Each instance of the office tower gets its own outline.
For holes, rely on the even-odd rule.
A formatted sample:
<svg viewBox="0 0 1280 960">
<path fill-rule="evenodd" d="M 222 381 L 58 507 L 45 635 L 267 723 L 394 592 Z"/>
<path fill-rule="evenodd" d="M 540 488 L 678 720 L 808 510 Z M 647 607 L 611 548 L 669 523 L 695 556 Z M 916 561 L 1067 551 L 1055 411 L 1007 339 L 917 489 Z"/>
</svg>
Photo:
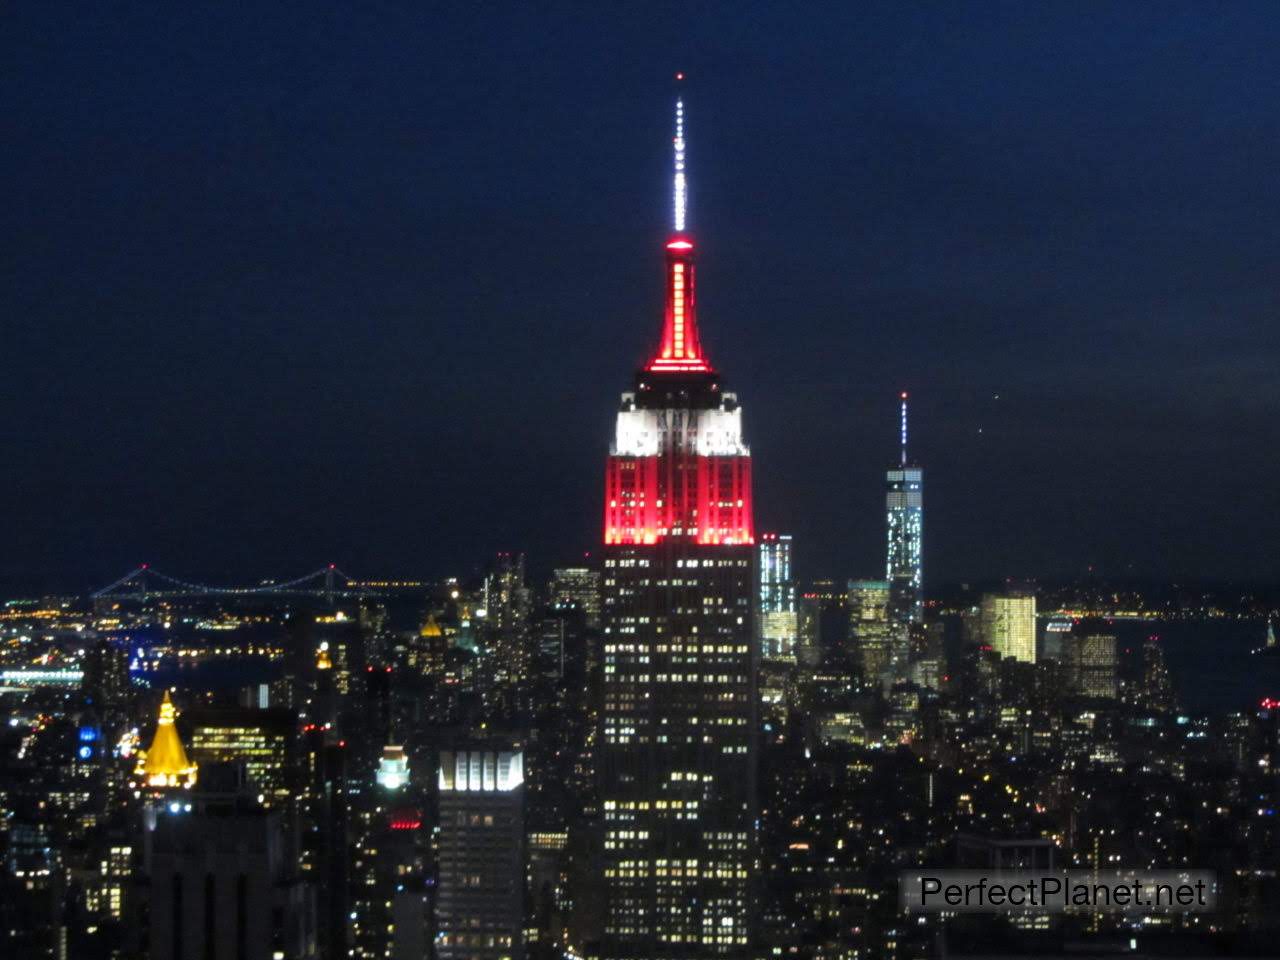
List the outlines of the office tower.
<svg viewBox="0 0 1280 960">
<path fill-rule="evenodd" d="M 685 151 L 683 102 L 676 101 L 674 232 L 666 244 L 666 309 L 660 345 L 622 398 L 607 468 L 604 518 L 603 701 L 598 757 L 602 809 L 605 910 L 601 957 L 745 956 L 748 949 L 756 820 L 754 723 L 756 696 L 754 545 L 750 454 L 742 434 L 742 409 L 702 351 L 696 320 L 694 241 L 685 223 Z"/>
<path fill-rule="evenodd" d="M 1118 692 L 1117 636 L 1098 624 L 1080 623 L 1065 637 L 1066 649 L 1065 661 L 1069 678 L 1075 690 L 1082 696 L 1098 698 L 1116 699 Z"/>
<path fill-rule="evenodd" d="M 792 564 L 792 536 L 773 533 L 760 534 L 757 550 L 757 570 L 758 582 L 756 604 L 757 645 L 760 661 L 757 683 L 760 719 L 767 724 L 781 726 L 787 717 L 786 690 L 793 666 L 797 663 L 799 622 L 798 599 Z"/>
<path fill-rule="evenodd" d="M 187 712 L 184 723 L 189 730 L 190 757 L 200 767 L 207 763 L 243 763 L 250 783 L 257 790 L 263 804 L 268 807 L 280 807 L 291 812 L 297 785 L 297 720 L 294 711 L 279 709 L 219 708 L 197 708 Z"/>
<path fill-rule="evenodd" d="M 405 666 L 424 677 L 437 680 L 442 676 L 445 657 L 452 644 L 452 638 L 438 621 L 434 615 L 429 613 L 417 634 L 407 645 L 405 659 Z M 457 633 L 454 629 L 449 633 Z"/>
<path fill-rule="evenodd" d="M 130 687 L 127 651 L 106 638 L 98 640 L 86 654 L 84 660 L 82 688 L 89 702 L 112 729 L 116 725 L 110 721 L 126 708 Z"/>
<path fill-rule="evenodd" d="M 423 848 L 425 844 L 422 814 L 418 807 L 400 806 L 384 810 L 380 815 L 379 830 L 371 836 L 374 844 L 373 883 L 370 900 L 381 907 L 382 928 L 377 931 L 383 950 L 378 956 L 393 960 L 424 960 L 429 954 L 427 881 Z"/>
<path fill-rule="evenodd" d="M 66 871 L 62 853 L 55 842 L 43 811 L 32 803 L 30 808 L 16 811 L 10 807 L 6 812 L 6 833 L 3 854 L 3 869 L 0 873 L 0 922 L 4 923 L 2 940 L 7 956 L 45 960 L 64 960 L 67 956 L 67 931 L 63 921 Z"/>
<path fill-rule="evenodd" d="M 380 745 L 397 741 L 394 731 L 393 667 L 387 666 L 375 667 L 371 666 L 366 669 L 366 697 L 357 722 L 353 723 L 352 729 L 359 732 L 357 739 L 376 750 Z"/>
<path fill-rule="evenodd" d="M 1142 659 L 1143 673 L 1138 702 L 1150 709 L 1158 711 L 1168 711 L 1176 708 L 1176 700 L 1170 675 L 1165 659 L 1162 645 L 1158 635 L 1150 635 L 1144 641 Z"/>
<path fill-rule="evenodd" d="M 166 689 L 159 708 L 156 730 L 149 746 L 145 751 L 140 751 L 137 772 L 147 787 L 159 789 L 177 787 L 190 788 L 196 780 L 197 766 L 189 760 L 175 726 L 177 712 Z"/>
<path fill-rule="evenodd" d="M 331 685 L 335 709 L 347 699 L 358 703 L 364 694 L 364 679 L 368 660 L 367 647 L 368 635 L 359 621 L 339 612 L 335 615 L 316 618 L 314 634 L 318 641 L 318 667 L 327 662 L 330 673 L 328 681 Z"/>
<path fill-rule="evenodd" d="M 927 624 L 916 625 L 912 632 L 912 649 L 910 659 L 910 680 L 918 686 L 935 690 L 941 689 L 942 679 L 946 672 L 946 661 L 944 640 L 945 634 L 945 624 L 940 621 L 934 621 Z"/>
<path fill-rule="evenodd" d="M 361 815 L 361 838 L 357 842 L 352 867 L 351 936 L 351 960 L 426 960 L 430 955 L 428 884 L 426 876 L 425 835 L 420 808 L 405 806 L 379 806 Z M 386 796 L 377 796 L 379 805 L 390 799 Z"/>
<path fill-rule="evenodd" d="M 280 814 L 260 806 L 236 766 L 218 763 L 202 771 L 201 783 L 186 805 L 160 803 L 151 809 L 145 838 L 147 886 L 150 899 L 149 957 L 153 960 L 201 960 L 224 957 L 240 960 L 307 960 L 316 956 L 315 909 L 310 889 L 301 882 Z"/>
<path fill-rule="evenodd" d="M 1045 623 L 1038 655 L 1045 659 L 1051 659 L 1066 663 L 1068 659 L 1071 635 L 1074 628 L 1074 622 L 1070 619 L 1054 619 Z"/>
<path fill-rule="evenodd" d="M 900 464 L 887 471 L 886 511 L 887 515 L 887 577 L 892 591 L 890 617 L 898 623 L 920 623 L 923 617 L 922 542 L 923 510 L 922 500 L 923 470 L 917 465 L 909 465 L 907 450 L 907 392 L 900 394 Z"/>
<path fill-rule="evenodd" d="M 549 590 L 551 605 L 556 608 L 572 607 L 583 611 L 586 626 L 592 629 L 599 628 L 601 607 L 601 575 L 599 571 L 586 567 L 572 567 L 555 569 Z"/>
<path fill-rule="evenodd" d="M 919 730 L 919 709 L 920 705 L 919 690 L 909 683 L 898 683 L 889 688 L 887 695 L 888 714 L 884 720 L 884 739 L 890 743 L 909 743 L 917 738 Z"/>
<path fill-rule="evenodd" d="M 890 620 L 891 583 L 880 580 L 850 580 L 847 589 L 847 604 L 849 612 L 849 649 L 847 658 L 860 667 L 866 683 L 880 683 L 892 677 L 895 649 L 900 646 L 899 635 L 905 636 L 903 625 Z"/>
<path fill-rule="evenodd" d="M 1036 663 L 1036 600 L 1033 593 L 1013 590 L 1000 593 L 987 593 L 981 599 L 978 624 L 980 640 L 1006 659 L 1014 659 L 1029 663 Z"/>
<path fill-rule="evenodd" d="M 758 550 L 759 587 L 757 617 L 760 639 L 760 655 L 767 660 L 795 661 L 798 626 L 797 594 L 792 565 L 792 536 L 772 533 L 761 534 Z"/>
<path fill-rule="evenodd" d="M 485 579 L 485 619 L 487 638 L 486 646 L 491 656 L 490 668 L 496 680 L 519 683 L 529 675 L 531 655 L 528 636 L 532 601 L 531 592 L 525 583 L 525 561 L 523 553 L 498 553 L 492 572 Z"/>
<path fill-rule="evenodd" d="M 437 920 L 437 957 L 441 960 L 519 960 L 523 955 L 524 820 L 523 753 L 518 749 L 441 751 L 439 778 L 439 862 Z"/>
<path fill-rule="evenodd" d="M 587 635 L 586 611 L 575 605 L 553 605 L 541 611 L 532 628 L 534 643 L 534 675 L 560 681 L 568 674 L 585 666 Z"/>
<path fill-rule="evenodd" d="M 306 785 L 300 799 L 303 827 L 299 859 L 302 872 L 316 890 L 317 914 L 319 918 L 318 952 L 321 960 L 346 960 L 350 954 L 349 925 L 350 911 L 350 799 L 353 793 L 348 773 L 347 745 L 331 731 L 313 723 L 303 726 L 303 744 Z"/>
<path fill-rule="evenodd" d="M 797 607 L 797 662 L 806 667 L 816 667 L 821 664 L 824 658 L 822 625 L 822 599 L 813 594 L 804 594 L 799 597 Z"/>
<path fill-rule="evenodd" d="M 420 793 L 410 781 L 409 761 L 401 745 L 384 746 L 375 778 L 377 789 L 362 792 L 352 816 L 352 833 L 356 838 L 352 865 L 351 920 L 351 957 L 382 960 L 419 959 L 427 957 L 426 844 Z"/>
</svg>

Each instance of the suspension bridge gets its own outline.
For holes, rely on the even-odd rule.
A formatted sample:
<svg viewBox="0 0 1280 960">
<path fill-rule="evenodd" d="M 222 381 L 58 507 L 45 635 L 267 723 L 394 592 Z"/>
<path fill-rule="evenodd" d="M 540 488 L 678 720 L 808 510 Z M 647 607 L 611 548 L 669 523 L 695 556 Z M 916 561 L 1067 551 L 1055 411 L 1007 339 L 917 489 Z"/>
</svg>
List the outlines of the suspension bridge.
<svg viewBox="0 0 1280 960">
<path fill-rule="evenodd" d="M 286 581 L 267 581 L 251 586 L 224 586 L 196 583 L 172 576 L 152 568 L 150 564 L 143 563 L 115 581 L 91 593 L 91 599 L 126 599 L 141 600 L 170 597 L 235 597 L 310 596 L 322 597 L 331 602 L 334 598 L 368 597 L 376 595 L 375 591 L 363 586 L 332 563 L 302 576 Z"/>
</svg>

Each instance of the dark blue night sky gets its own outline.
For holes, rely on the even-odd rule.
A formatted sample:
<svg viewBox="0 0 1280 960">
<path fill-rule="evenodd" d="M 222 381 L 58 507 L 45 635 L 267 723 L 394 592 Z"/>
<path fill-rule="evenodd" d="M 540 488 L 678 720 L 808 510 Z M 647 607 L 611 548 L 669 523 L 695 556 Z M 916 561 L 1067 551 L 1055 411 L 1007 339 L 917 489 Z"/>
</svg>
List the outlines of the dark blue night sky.
<svg viewBox="0 0 1280 960">
<path fill-rule="evenodd" d="M 309 4 L 23 4 L 10 6 L 0 38 L 3 376 L 0 380 L 0 580 L 33 576 L 76 587 L 97 586 L 143 559 L 183 576 L 294 575 L 333 559 L 355 575 L 462 573 L 496 548 L 526 548 L 540 566 L 572 559 L 598 541 L 603 467 L 617 396 L 659 333 L 672 71 L 688 70 L 692 224 L 700 242 L 700 314 L 707 351 L 743 398 L 756 465 L 758 526 L 794 532 L 801 575 L 873 576 L 883 572 L 882 469 L 895 457 L 895 392 L 913 391 L 913 451 L 926 467 L 926 579 L 1102 573 L 1122 577 L 1277 578 L 1280 375 L 1280 14 L 1274 4 Z"/>
</svg>

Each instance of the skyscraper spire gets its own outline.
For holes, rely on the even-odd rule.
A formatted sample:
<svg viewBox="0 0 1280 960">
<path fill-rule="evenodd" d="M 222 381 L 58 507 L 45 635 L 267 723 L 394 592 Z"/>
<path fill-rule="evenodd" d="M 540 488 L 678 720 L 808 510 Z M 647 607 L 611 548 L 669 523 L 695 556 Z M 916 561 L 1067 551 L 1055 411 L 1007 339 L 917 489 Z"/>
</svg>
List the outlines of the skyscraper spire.
<svg viewBox="0 0 1280 960">
<path fill-rule="evenodd" d="M 900 462 L 902 467 L 906 467 L 907 463 L 908 414 L 908 393 L 904 391 L 900 394 L 901 404 L 901 419 L 900 423 L 901 445 L 901 458 Z"/>
<path fill-rule="evenodd" d="M 676 73 L 677 95 L 675 110 L 673 209 L 674 217 L 673 229 L 677 234 L 684 233 L 686 228 L 687 202 L 687 186 L 685 168 L 684 111 L 682 94 L 679 92 L 684 78 L 684 73 Z"/>
<path fill-rule="evenodd" d="M 694 282 L 694 244 L 687 230 L 687 210 L 688 188 L 686 172 L 686 145 L 683 95 L 680 91 L 684 78 L 684 73 L 676 73 L 677 92 L 675 114 L 673 200 L 673 232 L 666 244 L 667 274 L 667 298 L 662 338 L 657 352 L 645 368 L 651 372 L 688 373 L 710 373 L 713 369 L 702 354 L 696 321 Z"/>
</svg>

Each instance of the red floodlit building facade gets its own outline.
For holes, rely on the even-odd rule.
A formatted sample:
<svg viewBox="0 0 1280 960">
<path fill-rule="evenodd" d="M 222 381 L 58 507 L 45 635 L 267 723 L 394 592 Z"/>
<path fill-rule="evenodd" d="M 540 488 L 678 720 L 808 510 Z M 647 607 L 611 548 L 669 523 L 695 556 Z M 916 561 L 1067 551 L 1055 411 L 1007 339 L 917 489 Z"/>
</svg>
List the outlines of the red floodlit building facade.
<svg viewBox="0 0 1280 960">
<path fill-rule="evenodd" d="M 685 225 L 683 103 L 676 102 L 675 228 L 665 245 L 666 303 L 659 345 L 622 398 L 606 469 L 602 598 L 604 694 L 599 745 L 605 907 L 600 956 L 607 958 L 737 957 L 749 954 L 756 816 L 755 688 L 757 655 L 753 641 L 754 549 L 750 452 L 742 437 L 741 407 L 703 351 L 696 319 L 695 244 Z"/>
</svg>

